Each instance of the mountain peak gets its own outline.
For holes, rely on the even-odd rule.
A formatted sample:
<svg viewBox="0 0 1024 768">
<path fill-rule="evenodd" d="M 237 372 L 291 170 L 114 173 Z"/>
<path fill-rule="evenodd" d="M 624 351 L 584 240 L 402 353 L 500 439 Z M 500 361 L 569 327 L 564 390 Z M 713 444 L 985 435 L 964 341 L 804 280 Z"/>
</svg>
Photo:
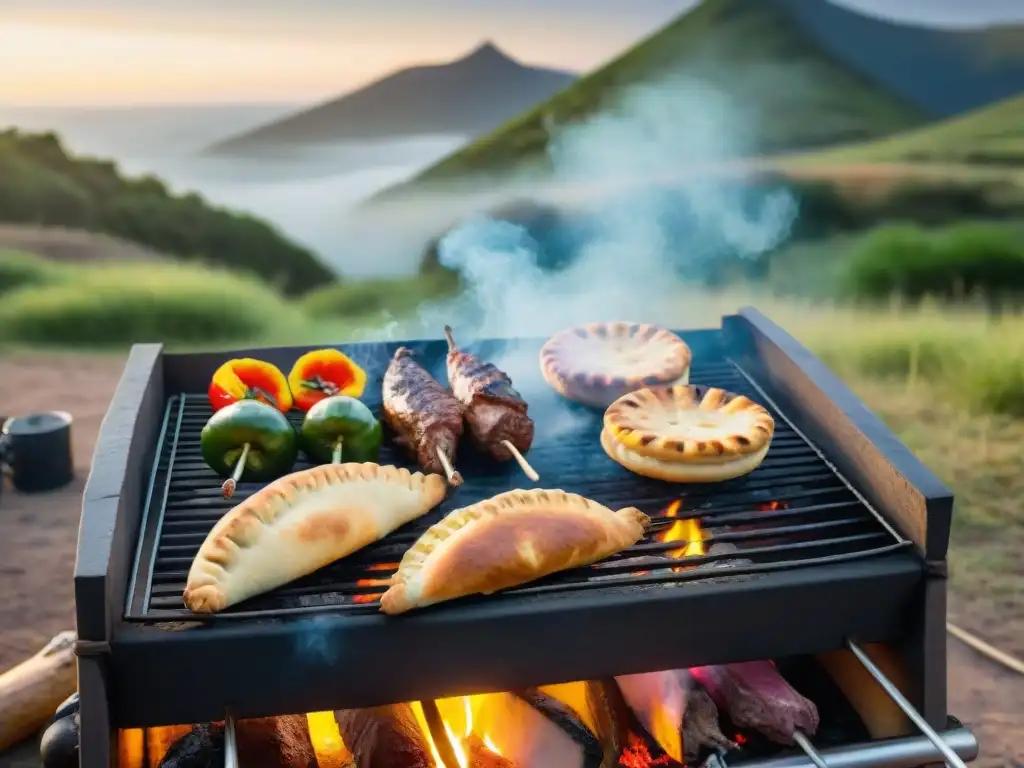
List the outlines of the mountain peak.
<svg viewBox="0 0 1024 768">
<path fill-rule="evenodd" d="M 494 61 L 513 62 L 514 60 L 500 49 L 492 40 L 486 40 L 461 59 L 462 62 L 473 62 Z"/>
</svg>

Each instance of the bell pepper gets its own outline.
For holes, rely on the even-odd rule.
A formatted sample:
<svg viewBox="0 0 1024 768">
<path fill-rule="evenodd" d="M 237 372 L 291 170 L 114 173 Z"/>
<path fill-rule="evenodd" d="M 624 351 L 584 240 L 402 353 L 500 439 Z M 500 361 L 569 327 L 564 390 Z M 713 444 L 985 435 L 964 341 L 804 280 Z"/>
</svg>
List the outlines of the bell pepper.
<svg viewBox="0 0 1024 768">
<path fill-rule="evenodd" d="M 223 487 L 225 496 L 230 497 L 239 481 L 268 481 L 288 473 L 296 461 L 298 450 L 298 438 L 289 420 L 278 410 L 271 406 L 255 400 L 240 400 L 215 412 L 201 431 L 200 446 L 203 459 L 218 475 L 228 478 Z"/>
<path fill-rule="evenodd" d="M 316 403 L 325 398 L 337 395 L 345 395 L 355 398 L 362 396 L 366 383 L 366 372 L 339 350 L 330 348 L 307 352 L 297 360 L 288 376 L 288 382 L 296 407 L 307 412 Z"/>
<path fill-rule="evenodd" d="M 310 408 L 302 424 L 300 435 L 302 448 L 309 457 L 318 463 L 359 462 L 377 461 L 383 440 L 383 432 L 381 424 L 374 416 L 370 408 L 357 399 L 342 394 L 321 399 Z"/>
<path fill-rule="evenodd" d="M 215 412 L 233 403 L 247 399 L 256 400 L 273 406 L 285 414 L 291 409 L 293 402 L 287 379 L 277 367 L 269 363 L 251 358 L 241 358 L 228 361 L 218 368 L 211 380 L 208 390 L 208 396 L 211 406 Z"/>
</svg>

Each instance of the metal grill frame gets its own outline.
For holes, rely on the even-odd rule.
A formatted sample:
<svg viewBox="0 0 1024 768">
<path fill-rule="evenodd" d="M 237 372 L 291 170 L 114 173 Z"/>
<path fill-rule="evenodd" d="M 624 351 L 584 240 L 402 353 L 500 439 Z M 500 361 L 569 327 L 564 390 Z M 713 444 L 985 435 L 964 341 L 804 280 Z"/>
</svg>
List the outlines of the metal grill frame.
<svg viewBox="0 0 1024 768">
<path fill-rule="evenodd" d="M 862 642 L 886 641 L 903 650 L 911 677 L 907 694 L 936 728 L 945 724 L 945 559 L 953 496 L 812 354 L 755 309 L 723 318 L 722 328 L 685 334 L 691 345 L 720 344 L 867 501 L 917 549 L 892 552 L 867 560 L 808 567 L 730 584 L 701 582 L 688 585 L 684 611 L 678 610 L 677 589 L 649 590 L 652 596 L 640 606 L 633 591 L 588 590 L 538 601 L 484 602 L 390 619 L 376 614 L 197 624 L 140 625 L 122 620 L 132 564 L 158 438 L 169 393 L 201 390 L 217 365 L 230 357 L 252 354 L 285 366 L 305 349 L 294 348 L 177 355 L 165 354 L 158 345 L 135 346 L 102 428 L 84 498 L 75 581 L 78 626 L 83 765 L 110 753 L 110 728 L 219 719 L 227 709 L 242 717 L 368 705 L 705 664 L 839 649 L 850 636 Z M 473 659 L 453 654 L 454 631 L 472 636 Z M 657 632 L 636 632 L 654 608 L 662 618 Z M 723 595 L 728 595 L 731 612 L 720 611 Z M 323 650 L 311 656 L 302 644 Z"/>
</svg>

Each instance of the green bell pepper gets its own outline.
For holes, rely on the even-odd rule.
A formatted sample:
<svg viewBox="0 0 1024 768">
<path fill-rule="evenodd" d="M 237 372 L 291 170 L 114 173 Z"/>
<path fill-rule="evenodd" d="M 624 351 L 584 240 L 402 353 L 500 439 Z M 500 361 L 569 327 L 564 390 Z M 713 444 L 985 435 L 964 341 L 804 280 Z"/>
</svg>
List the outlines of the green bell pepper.
<svg viewBox="0 0 1024 768">
<path fill-rule="evenodd" d="M 201 431 L 200 445 L 204 461 L 220 476 L 233 478 L 235 483 L 242 481 L 266 481 L 275 479 L 291 471 L 298 455 L 298 442 L 295 430 L 285 416 L 273 407 L 258 401 L 246 399 L 238 401 L 215 412 Z M 244 464 L 240 461 L 244 455 Z"/>
<path fill-rule="evenodd" d="M 301 445 L 306 454 L 313 460 L 323 464 L 341 462 L 372 462 L 378 459 L 383 439 L 383 431 L 380 423 L 374 416 L 370 408 L 358 399 L 343 395 L 335 395 L 320 400 L 309 409 L 300 430 Z"/>
</svg>

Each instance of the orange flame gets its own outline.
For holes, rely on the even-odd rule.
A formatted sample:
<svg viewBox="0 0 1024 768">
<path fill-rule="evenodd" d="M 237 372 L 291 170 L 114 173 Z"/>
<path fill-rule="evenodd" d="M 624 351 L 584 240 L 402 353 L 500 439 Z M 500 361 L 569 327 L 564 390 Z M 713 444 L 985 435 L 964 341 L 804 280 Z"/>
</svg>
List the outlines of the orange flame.
<svg viewBox="0 0 1024 768">
<path fill-rule="evenodd" d="M 436 768 L 470 768 L 469 754 L 465 742 L 474 732 L 474 712 L 483 696 L 464 696 L 435 700 L 441 717 L 446 736 L 451 746 L 451 750 L 458 764 L 454 766 L 446 765 L 440 755 L 420 703 L 416 702 L 411 705 L 415 719 L 424 735 Z M 480 735 L 480 740 L 487 749 L 500 756 L 500 751 L 489 734 Z"/>
<path fill-rule="evenodd" d="M 683 546 L 668 551 L 667 555 L 675 559 L 681 559 L 689 557 L 697 557 L 706 554 L 705 539 L 705 533 L 698 518 L 687 518 L 677 519 L 667 530 L 656 536 L 657 540 L 664 543 L 673 542 L 684 542 Z M 678 518 L 681 502 L 677 500 L 669 505 L 664 514 L 668 518 Z M 685 567 L 677 567 L 672 570 L 678 572 L 686 569 Z"/>
<path fill-rule="evenodd" d="M 785 501 L 779 501 L 773 500 L 773 501 L 761 503 L 758 506 L 758 511 L 775 511 L 789 509 L 789 504 Z"/>
</svg>

